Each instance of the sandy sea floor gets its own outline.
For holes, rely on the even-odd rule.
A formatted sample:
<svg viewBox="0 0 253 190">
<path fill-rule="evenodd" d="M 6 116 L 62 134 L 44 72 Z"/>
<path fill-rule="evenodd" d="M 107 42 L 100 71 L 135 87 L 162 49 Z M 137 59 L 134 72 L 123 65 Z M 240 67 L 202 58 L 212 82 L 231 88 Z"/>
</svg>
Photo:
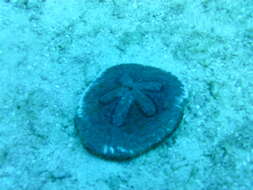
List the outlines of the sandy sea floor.
<svg viewBox="0 0 253 190">
<path fill-rule="evenodd" d="M 151 190 L 250 190 L 253 185 L 253 4 L 251 0 L 84 0 L 0 0 L 0 157 L 0 190 Z M 137 63 L 161 68 L 174 74 L 184 83 L 188 96 L 183 121 L 175 134 L 159 147 L 133 160 L 121 163 L 102 160 L 88 153 L 82 146 L 74 128 L 73 121 L 79 99 L 86 88 L 100 72 L 109 67 L 121 63 Z"/>
</svg>

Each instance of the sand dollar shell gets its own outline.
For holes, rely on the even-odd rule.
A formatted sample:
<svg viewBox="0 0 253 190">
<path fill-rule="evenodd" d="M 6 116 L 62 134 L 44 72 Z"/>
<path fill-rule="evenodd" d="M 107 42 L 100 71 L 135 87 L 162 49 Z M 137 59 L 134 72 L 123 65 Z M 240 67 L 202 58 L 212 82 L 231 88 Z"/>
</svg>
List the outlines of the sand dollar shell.
<svg viewBox="0 0 253 190">
<path fill-rule="evenodd" d="M 158 144 L 164 139 L 173 133 L 182 119 L 183 112 L 184 92 L 182 83 L 174 76 L 170 73 L 154 67 L 150 67 L 136 64 L 122 64 L 110 68 L 104 71 L 89 87 L 85 92 L 81 100 L 75 120 L 75 125 L 82 143 L 86 149 L 95 154 L 107 159 L 123 160 L 135 157 L 149 150 Z"/>
</svg>

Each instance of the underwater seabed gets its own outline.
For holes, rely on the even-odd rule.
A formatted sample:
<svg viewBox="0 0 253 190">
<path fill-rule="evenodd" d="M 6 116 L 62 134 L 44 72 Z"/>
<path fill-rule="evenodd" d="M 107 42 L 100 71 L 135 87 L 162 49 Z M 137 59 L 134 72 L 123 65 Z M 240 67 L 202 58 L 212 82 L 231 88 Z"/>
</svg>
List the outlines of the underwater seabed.
<svg viewBox="0 0 253 190">
<path fill-rule="evenodd" d="M 0 4 L 0 126 L 0 189 L 9 190 L 17 189 L 24 190 L 82 189 L 103 190 L 169 190 L 174 189 L 229 190 L 249 190 L 253 185 L 253 140 L 252 118 L 253 112 L 253 49 L 252 0 L 229 1 L 225 0 L 206 0 L 202 1 L 186 0 L 103 0 L 85 1 L 73 0 L 66 1 L 46 0 L 2 0 Z M 132 159 L 119 162 L 104 159 L 92 154 L 84 148 L 74 124 L 74 118 L 83 94 L 102 72 L 121 63 L 137 63 L 144 66 L 158 68 L 173 75 L 182 83 L 187 94 L 182 121 L 174 133 L 153 149 Z M 145 101 L 139 100 L 134 110 L 148 116 L 153 116 L 157 108 L 151 95 L 139 91 L 129 92 L 133 88 L 128 76 L 124 74 L 120 84 L 127 87 L 124 95 L 130 103 L 122 100 L 121 104 L 129 106 L 141 96 Z M 113 115 L 117 112 L 109 112 L 108 122 L 120 127 L 128 119 L 125 115 L 129 108 L 117 105 L 121 115 Z M 154 83 L 155 87 L 150 84 L 149 89 L 154 90 L 154 94 L 160 93 L 160 84 Z M 107 102 L 105 96 L 101 101 L 110 108 L 115 102 Z M 133 75 L 141 76 L 139 72 Z"/>
</svg>

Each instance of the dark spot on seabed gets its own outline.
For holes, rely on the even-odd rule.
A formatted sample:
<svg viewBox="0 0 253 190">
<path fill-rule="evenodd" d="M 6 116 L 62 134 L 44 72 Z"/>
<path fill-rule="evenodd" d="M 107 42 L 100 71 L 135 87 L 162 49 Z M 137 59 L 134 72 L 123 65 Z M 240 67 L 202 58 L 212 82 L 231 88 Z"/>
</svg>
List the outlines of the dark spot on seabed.
<svg viewBox="0 0 253 190">
<path fill-rule="evenodd" d="M 133 158 L 149 150 L 160 143 L 168 136 L 172 134 L 180 123 L 183 113 L 184 91 L 181 82 L 174 76 L 170 73 L 154 67 L 143 66 L 136 64 L 122 64 L 110 68 L 103 72 L 91 85 L 82 98 L 75 120 L 75 124 L 82 143 L 89 151 L 95 154 L 107 159 L 124 160 Z"/>
</svg>

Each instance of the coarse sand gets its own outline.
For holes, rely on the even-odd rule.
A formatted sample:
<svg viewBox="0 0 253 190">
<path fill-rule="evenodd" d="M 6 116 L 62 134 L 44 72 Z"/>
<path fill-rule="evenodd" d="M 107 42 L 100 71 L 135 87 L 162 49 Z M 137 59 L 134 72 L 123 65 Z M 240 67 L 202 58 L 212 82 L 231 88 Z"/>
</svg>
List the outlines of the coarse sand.
<svg viewBox="0 0 253 190">
<path fill-rule="evenodd" d="M 0 190 L 164 190 L 250 190 L 253 186 L 253 4 L 251 0 L 63 0 L 0 0 Z M 170 72 L 183 82 L 188 96 L 183 120 L 178 130 L 159 147 L 135 159 L 125 162 L 116 162 L 103 160 L 89 153 L 83 148 L 75 130 L 73 120 L 80 97 L 89 84 L 105 69 L 121 63 L 135 63 L 157 67 Z"/>
</svg>

